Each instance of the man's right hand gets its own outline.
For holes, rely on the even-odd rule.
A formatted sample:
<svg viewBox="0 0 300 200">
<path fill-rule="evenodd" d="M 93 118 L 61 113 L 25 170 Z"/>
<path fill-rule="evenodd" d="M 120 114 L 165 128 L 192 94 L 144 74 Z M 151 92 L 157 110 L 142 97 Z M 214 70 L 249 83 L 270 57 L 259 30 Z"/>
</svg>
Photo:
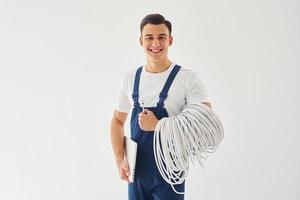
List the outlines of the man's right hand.
<svg viewBox="0 0 300 200">
<path fill-rule="evenodd" d="M 129 179 L 130 171 L 129 166 L 127 162 L 128 161 L 123 160 L 121 161 L 117 164 L 117 165 L 119 172 L 119 173 L 121 180 L 128 181 L 126 182 L 130 183 Z"/>
</svg>

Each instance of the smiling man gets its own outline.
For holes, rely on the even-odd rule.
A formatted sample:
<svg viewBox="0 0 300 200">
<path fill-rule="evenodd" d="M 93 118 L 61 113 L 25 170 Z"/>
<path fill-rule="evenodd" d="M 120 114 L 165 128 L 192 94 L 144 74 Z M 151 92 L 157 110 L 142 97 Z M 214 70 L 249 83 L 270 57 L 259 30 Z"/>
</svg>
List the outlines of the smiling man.
<svg viewBox="0 0 300 200">
<path fill-rule="evenodd" d="M 153 150 L 153 136 L 156 125 L 161 118 L 179 114 L 185 105 L 193 103 L 201 104 L 205 104 L 211 108 L 205 87 L 198 74 L 194 71 L 181 66 L 169 60 L 168 55 L 168 48 L 173 44 L 172 27 L 171 23 L 159 14 L 151 14 L 144 17 L 140 25 L 141 36 L 140 37 L 140 43 L 144 50 L 146 57 L 146 64 L 138 68 L 127 73 L 123 82 L 118 102 L 111 123 L 111 141 L 117 165 L 121 179 L 128 182 L 128 194 L 129 200 L 178 200 L 184 199 L 184 195 L 175 193 L 170 185 L 161 176 L 156 165 Z M 138 143 L 135 177 L 134 182 L 130 183 L 128 177 L 130 173 L 128 164 L 124 158 L 124 126 L 129 112 L 131 112 L 130 126 L 131 130 L 131 138 Z M 175 186 L 177 191 L 183 192 L 185 190 L 184 183 Z"/>
</svg>

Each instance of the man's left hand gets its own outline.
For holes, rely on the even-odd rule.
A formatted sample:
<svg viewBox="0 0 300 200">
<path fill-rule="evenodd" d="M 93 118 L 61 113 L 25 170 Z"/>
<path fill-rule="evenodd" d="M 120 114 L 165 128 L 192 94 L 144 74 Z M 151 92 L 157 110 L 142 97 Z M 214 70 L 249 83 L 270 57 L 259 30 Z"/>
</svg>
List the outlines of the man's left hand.
<svg viewBox="0 0 300 200">
<path fill-rule="evenodd" d="M 138 118 L 139 124 L 141 129 L 145 131 L 154 131 L 157 124 L 159 120 L 156 117 L 153 112 L 147 109 L 145 109 L 144 112 L 139 113 L 139 120 Z"/>
</svg>

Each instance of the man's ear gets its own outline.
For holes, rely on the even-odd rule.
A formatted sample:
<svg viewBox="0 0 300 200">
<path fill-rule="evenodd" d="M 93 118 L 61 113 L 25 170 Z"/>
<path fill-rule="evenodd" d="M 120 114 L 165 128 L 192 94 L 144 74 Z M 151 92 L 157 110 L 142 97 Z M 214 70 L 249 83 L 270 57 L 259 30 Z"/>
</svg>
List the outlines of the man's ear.
<svg viewBox="0 0 300 200">
<path fill-rule="evenodd" d="M 140 44 L 142 47 L 143 44 L 142 37 L 141 35 L 139 41 L 140 39 Z"/>
<path fill-rule="evenodd" d="M 173 37 L 171 36 L 169 36 L 169 45 L 170 47 L 173 43 Z"/>
</svg>

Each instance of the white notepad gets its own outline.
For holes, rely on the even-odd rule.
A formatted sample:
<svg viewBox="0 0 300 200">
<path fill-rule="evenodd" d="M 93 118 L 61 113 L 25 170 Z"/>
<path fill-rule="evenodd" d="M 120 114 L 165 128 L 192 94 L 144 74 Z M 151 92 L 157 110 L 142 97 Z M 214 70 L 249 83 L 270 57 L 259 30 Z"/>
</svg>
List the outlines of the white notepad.
<svg viewBox="0 0 300 200">
<path fill-rule="evenodd" d="M 135 168 L 136 163 L 137 147 L 137 143 L 130 138 L 126 136 L 125 135 L 124 141 L 125 139 L 125 158 L 128 163 L 130 171 L 129 181 L 132 182 L 134 182 Z"/>
</svg>

